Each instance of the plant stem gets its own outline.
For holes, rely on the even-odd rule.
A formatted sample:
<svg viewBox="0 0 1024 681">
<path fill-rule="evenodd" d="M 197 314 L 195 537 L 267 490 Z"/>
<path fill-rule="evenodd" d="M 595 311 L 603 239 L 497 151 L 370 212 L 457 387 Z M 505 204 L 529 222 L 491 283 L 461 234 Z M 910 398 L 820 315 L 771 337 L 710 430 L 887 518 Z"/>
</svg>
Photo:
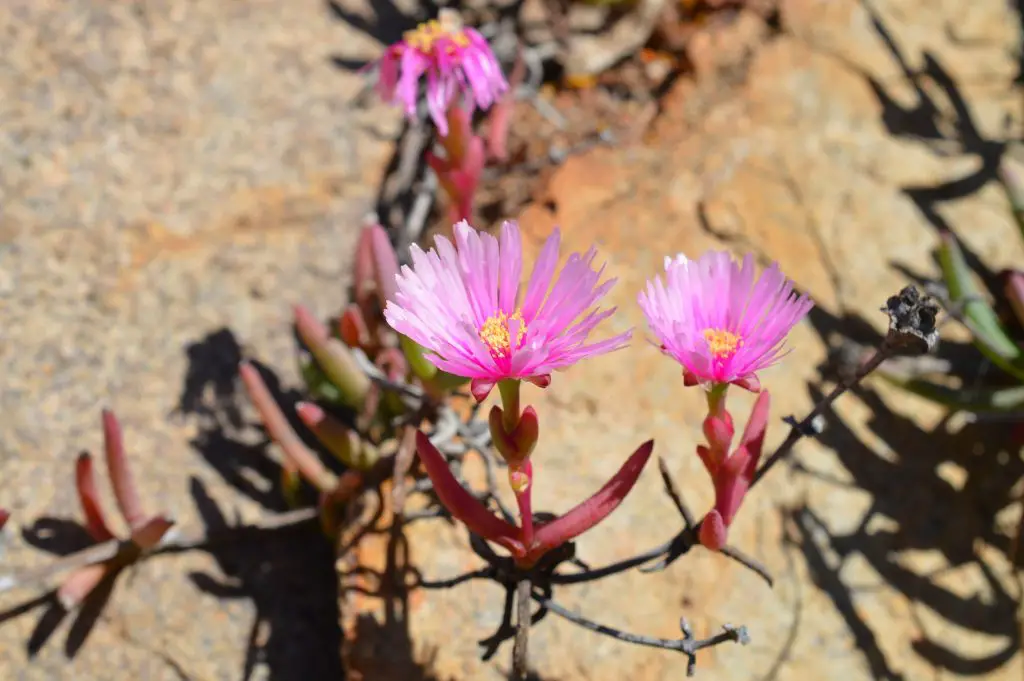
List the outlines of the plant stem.
<svg viewBox="0 0 1024 681">
<path fill-rule="evenodd" d="M 516 632 L 513 649 L 512 660 L 512 673 L 511 677 L 513 681 L 526 681 L 528 670 L 528 642 L 530 622 L 531 582 L 528 577 L 523 577 L 518 581 L 516 590 L 517 608 Z"/>
<path fill-rule="evenodd" d="M 503 424 L 506 433 L 511 434 L 519 424 L 520 418 L 520 381 L 514 379 L 499 381 L 498 386 L 503 405 Z"/>
<path fill-rule="evenodd" d="M 716 383 L 708 390 L 706 395 L 707 399 L 709 415 L 717 415 L 724 410 L 724 406 L 726 395 L 729 385 L 728 383 Z"/>
<path fill-rule="evenodd" d="M 756 472 L 751 483 L 751 489 L 775 465 L 791 451 L 794 446 L 800 439 L 813 431 L 813 421 L 828 409 L 836 399 L 856 385 L 888 358 L 896 349 L 890 342 L 883 342 L 876 351 L 857 371 L 853 376 L 840 382 L 826 398 L 816 405 L 800 422 L 793 425 L 786 439 Z"/>
</svg>

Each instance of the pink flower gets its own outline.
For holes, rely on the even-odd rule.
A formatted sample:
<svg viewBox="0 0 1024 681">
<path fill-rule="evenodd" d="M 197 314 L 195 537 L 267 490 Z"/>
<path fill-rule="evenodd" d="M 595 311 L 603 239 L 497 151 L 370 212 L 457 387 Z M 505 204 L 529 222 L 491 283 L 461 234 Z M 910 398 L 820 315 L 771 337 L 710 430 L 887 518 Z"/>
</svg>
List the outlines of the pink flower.
<svg viewBox="0 0 1024 681">
<path fill-rule="evenodd" d="M 813 305 L 807 295 L 797 296 L 792 285 L 775 262 L 755 280 L 754 255 L 747 254 L 741 264 L 732 260 L 728 252 L 710 251 L 693 261 L 680 254 L 675 259 L 665 258 L 667 284 L 659 277 L 649 281 L 645 290 L 639 294 L 638 301 L 663 350 L 682 364 L 687 384 L 733 383 L 755 391 L 759 390 L 759 381 L 754 373 L 775 363 L 783 354 L 783 343 L 791 328 L 807 314 Z"/>
<path fill-rule="evenodd" d="M 463 93 L 471 112 L 474 105 L 486 110 L 509 88 L 498 62 L 485 39 L 474 29 L 464 27 L 458 12 L 442 8 L 438 20 L 431 20 L 404 34 L 403 40 L 389 47 L 381 59 L 378 90 L 384 99 L 390 101 L 400 100 L 404 104 L 408 117 L 415 118 L 419 94 L 419 80 L 426 75 L 426 97 L 429 112 L 442 138 L 448 134 L 447 111 L 458 93 Z"/>
<path fill-rule="evenodd" d="M 524 379 L 545 387 L 550 381 L 550 372 L 563 369 L 584 358 L 624 347 L 631 335 L 631 330 L 603 341 L 585 344 L 590 331 L 615 311 L 591 308 L 614 285 L 614 278 L 598 286 L 603 270 L 594 271 L 591 265 L 597 252 L 593 247 L 584 255 L 573 253 L 555 279 L 560 236 L 557 228 L 544 244 L 523 296 L 520 284 L 522 265 L 521 236 L 516 222 L 504 222 L 499 239 L 477 231 L 464 221 L 454 225 L 455 245 L 438 235 L 435 248 L 425 253 L 414 245 L 412 249 L 412 268 L 404 266 L 397 278 L 397 293 L 383 311 L 389 325 L 427 349 L 427 358 L 443 371 L 472 379 L 473 394 L 481 401 L 499 380 Z"/>
</svg>

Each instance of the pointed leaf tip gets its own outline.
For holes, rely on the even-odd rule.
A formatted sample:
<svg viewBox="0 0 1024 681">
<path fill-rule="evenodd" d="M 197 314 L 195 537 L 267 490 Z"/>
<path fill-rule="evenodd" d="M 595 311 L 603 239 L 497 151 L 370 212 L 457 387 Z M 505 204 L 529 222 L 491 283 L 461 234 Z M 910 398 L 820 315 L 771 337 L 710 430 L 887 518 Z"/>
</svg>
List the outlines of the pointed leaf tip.
<svg viewBox="0 0 1024 681">
<path fill-rule="evenodd" d="M 81 603 L 102 581 L 110 569 L 110 563 L 104 562 L 103 563 L 91 564 L 79 567 L 68 575 L 57 591 L 57 599 L 65 611 L 71 611 Z"/>
<path fill-rule="evenodd" d="M 728 529 L 721 516 L 717 510 L 712 509 L 705 517 L 701 523 L 699 534 L 699 539 L 701 544 L 710 550 L 715 551 L 719 551 L 726 545 L 727 539 Z"/>
<path fill-rule="evenodd" d="M 167 515 L 159 515 L 148 518 L 137 528 L 131 533 L 131 541 L 144 551 L 155 547 L 176 522 Z"/>
<path fill-rule="evenodd" d="M 78 457 L 76 463 L 76 489 L 85 519 L 85 527 L 92 538 L 98 542 L 106 541 L 115 538 L 106 522 L 99 501 L 91 455 L 87 452 L 82 452 Z"/>
<path fill-rule="evenodd" d="M 397 276 L 399 269 L 397 257 L 387 232 L 381 225 L 376 224 L 371 227 L 371 243 L 375 269 L 375 277 L 379 300 L 382 308 L 387 302 L 394 300 L 397 289 Z"/>
<path fill-rule="evenodd" d="M 562 516 L 540 527 L 535 534 L 535 544 L 542 550 L 551 550 L 569 541 L 597 525 L 619 506 L 635 485 L 653 450 L 654 440 L 648 440 L 637 449 L 626 461 L 616 474 L 595 494 Z"/>
<path fill-rule="evenodd" d="M 350 406 L 358 408 L 362 405 L 370 388 L 370 379 L 362 370 L 353 356 L 351 349 L 338 339 L 330 337 L 326 326 L 317 319 L 303 306 L 295 305 L 295 327 L 299 335 L 315 359 L 317 364 L 331 382 L 339 391 L 344 401 Z"/>
<path fill-rule="evenodd" d="M 302 441 L 292 428 L 287 418 L 277 404 L 256 368 L 246 361 L 239 365 L 239 372 L 249 397 L 260 416 L 262 422 L 269 435 L 283 450 L 287 458 L 300 474 L 321 491 L 327 491 L 334 488 L 337 483 L 337 478 L 323 466 L 319 459 Z"/>
<path fill-rule="evenodd" d="M 129 527 L 135 529 L 144 519 L 144 514 L 135 483 L 129 466 L 124 448 L 122 431 L 118 420 L 112 411 L 104 409 L 102 415 L 105 445 L 106 462 L 117 505 Z"/>
</svg>

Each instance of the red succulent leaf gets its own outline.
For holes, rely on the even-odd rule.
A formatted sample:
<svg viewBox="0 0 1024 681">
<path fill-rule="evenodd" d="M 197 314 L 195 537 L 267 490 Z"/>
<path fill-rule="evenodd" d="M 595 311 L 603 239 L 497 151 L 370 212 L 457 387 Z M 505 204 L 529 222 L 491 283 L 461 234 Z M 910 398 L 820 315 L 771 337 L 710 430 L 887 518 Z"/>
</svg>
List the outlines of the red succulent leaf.
<svg viewBox="0 0 1024 681">
<path fill-rule="evenodd" d="M 526 68 L 521 46 L 509 77 L 509 88 L 498 103 L 492 108 L 489 118 L 488 145 L 490 156 L 501 162 L 507 161 L 508 157 L 507 145 L 508 135 L 515 100 L 516 90 L 525 78 Z"/>
<path fill-rule="evenodd" d="M 353 273 L 354 277 L 354 297 L 357 302 L 363 302 L 369 294 L 370 285 L 374 283 L 374 261 L 372 241 L 374 225 L 366 225 L 361 231 L 358 239 L 354 261 Z"/>
<path fill-rule="evenodd" d="M 381 225 L 375 224 L 370 227 L 371 245 L 375 268 L 374 272 L 378 294 L 382 307 L 389 301 L 393 300 L 397 289 L 397 283 L 396 279 L 399 269 L 397 257 L 387 233 Z"/>
<path fill-rule="evenodd" d="M 770 408 L 770 395 L 768 391 L 763 391 L 759 395 L 754 405 L 740 441 L 740 446 L 748 449 L 752 455 L 751 468 L 748 474 L 752 477 L 760 457 L 766 432 Z"/>
<path fill-rule="evenodd" d="M 106 461 L 117 505 L 129 527 L 133 529 L 144 520 L 145 516 L 127 460 L 123 444 L 123 437 L 120 425 L 114 413 L 105 409 L 102 414 L 105 444 Z"/>
<path fill-rule="evenodd" d="M 292 428 L 287 418 L 277 405 L 256 368 L 244 360 L 239 366 L 239 372 L 244 385 L 270 436 L 282 449 L 287 458 L 300 474 L 321 491 L 332 490 L 337 483 L 335 476 L 325 468 L 318 458 L 302 441 Z"/>
<path fill-rule="evenodd" d="M 416 437 L 417 451 L 441 503 L 452 513 L 453 517 L 465 524 L 469 530 L 483 538 L 494 542 L 504 547 L 516 555 L 522 555 L 525 551 L 518 537 L 518 528 L 497 517 L 459 483 L 451 472 L 444 458 L 425 434 L 417 430 Z"/>
<path fill-rule="evenodd" d="M 768 391 L 763 391 L 757 398 L 743 434 L 739 448 L 723 462 L 715 476 L 716 508 L 726 526 L 730 525 L 752 483 L 763 446 L 770 407 L 770 396 Z"/>
<path fill-rule="evenodd" d="M 98 542 L 106 541 L 115 538 L 106 522 L 99 501 L 91 455 L 87 452 L 82 452 L 76 462 L 76 488 L 85 518 L 85 526 L 90 536 Z"/>
<path fill-rule="evenodd" d="M 0 509 L 0 531 L 5 526 L 10 517 L 10 512 L 4 509 Z"/>
<path fill-rule="evenodd" d="M 78 568 L 69 574 L 62 583 L 57 592 L 58 601 L 65 610 L 71 611 L 86 598 L 106 576 L 111 568 L 110 563 L 106 562 L 86 565 Z"/>
<path fill-rule="evenodd" d="M 712 509 L 701 522 L 699 533 L 699 539 L 701 544 L 707 548 L 714 551 L 719 551 L 725 546 L 727 541 L 728 527 L 717 510 Z"/>
<path fill-rule="evenodd" d="M 715 479 L 715 508 L 721 515 L 722 520 L 727 526 L 731 524 L 750 486 L 756 464 L 752 451 L 747 446 L 742 446 L 727 458 L 721 467 Z"/>
<path fill-rule="evenodd" d="M 1005 279 L 1005 294 L 1016 317 L 1021 325 L 1024 325 L 1024 271 L 1015 270 L 1009 272 Z"/>
<path fill-rule="evenodd" d="M 158 515 L 146 519 L 141 525 L 134 529 L 131 535 L 131 541 L 144 551 L 151 549 L 157 545 L 174 524 L 174 520 L 166 516 Z"/>
<path fill-rule="evenodd" d="M 717 415 L 709 414 L 703 424 L 703 431 L 712 450 L 724 454 L 728 452 L 734 436 L 734 426 L 730 413 L 722 407 Z"/>
<path fill-rule="evenodd" d="M 559 546 L 592 528 L 599 523 L 618 507 L 635 485 L 653 450 L 653 440 L 649 440 L 640 446 L 626 461 L 616 474 L 595 494 L 565 514 L 550 522 L 539 527 L 536 532 L 534 546 L 545 552 Z"/>
<path fill-rule="evenodd" d="M 339 334 L 344 343 L 350 347 L 365 347 L 369 345 L 371 339 L 368 327 L 360 307 L 351 302 L 341 315 L 339 322 Z"/>
</svg>

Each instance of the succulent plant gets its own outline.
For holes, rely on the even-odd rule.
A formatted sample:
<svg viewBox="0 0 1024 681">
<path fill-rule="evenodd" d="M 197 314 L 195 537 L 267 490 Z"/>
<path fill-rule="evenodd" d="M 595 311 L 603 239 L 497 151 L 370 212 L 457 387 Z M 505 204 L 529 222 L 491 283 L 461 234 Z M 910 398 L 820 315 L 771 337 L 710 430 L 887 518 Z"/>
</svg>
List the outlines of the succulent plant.
<svg viewBox="0 0 1024 681">
<path fill-rule="evenodd" d="M 991 292 L 997 297 L 996 305 L 989 301 L 975 281 L 971 269 L 955 236 L 949 232 L 942 234 L 937 257 L 941 269 L 945 293 L 943 302 L 951 316 L 961 322 L 971 335 L 971 341 L 980 354 L 1001 372 L 986 384 L 965 389 L 920 376 L 899 375 L 883 366 L 878 372 L 881 376 L 907 390 L 952 409 L 976 413 L 1013 412 L 1024 409 L 1024 348 L 1012 335 L 1024 328 L 1024 269 L 1003 270 L 998 277 L 1003 290 Z M 1024 238 L 1024 176 L 1012 161 L 1004 160 L 999 175 L 1022 238 Z M 997 310 L 1001 307 L 1006 309 L 1002 315 Z"/>
</svg>

